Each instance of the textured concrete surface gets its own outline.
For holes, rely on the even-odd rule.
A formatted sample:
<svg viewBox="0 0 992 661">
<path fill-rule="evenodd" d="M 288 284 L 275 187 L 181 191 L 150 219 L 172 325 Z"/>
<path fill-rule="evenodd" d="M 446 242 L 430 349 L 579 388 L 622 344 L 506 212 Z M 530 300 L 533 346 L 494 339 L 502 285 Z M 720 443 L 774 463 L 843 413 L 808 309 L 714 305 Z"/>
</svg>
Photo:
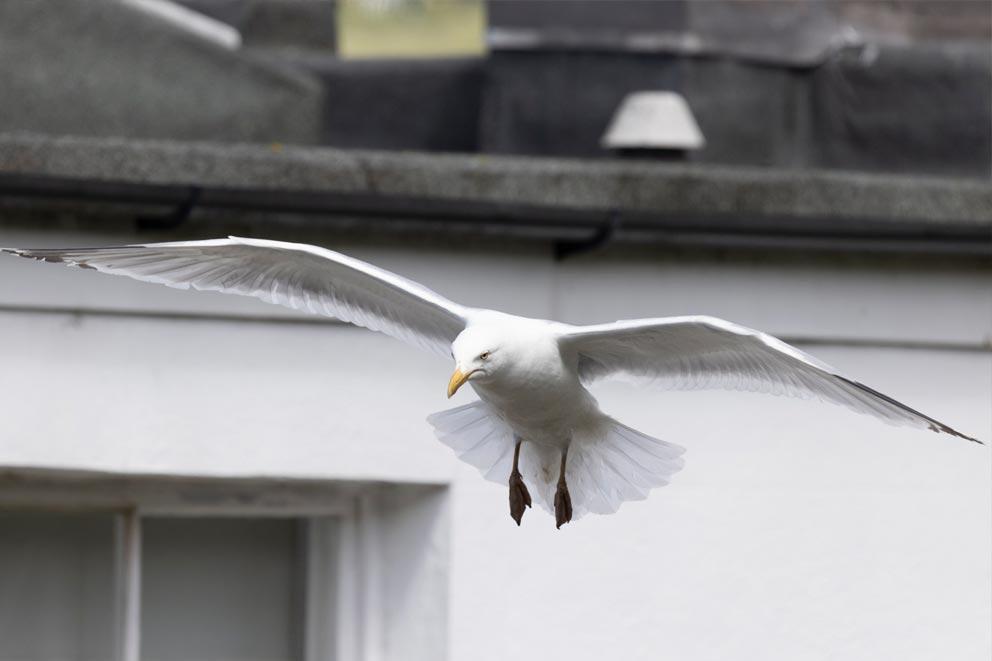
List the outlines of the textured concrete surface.
<svg viewBox="0 0 992 661">
<path fill-rule="evenodd" d="M 301 73 L 275 67 L 239 51 L 229 51 L 133 7 L 106 0 L 79 2 L 75 0 L 0 1 L 0 77 L 3 81 L 3 102 L 0 106 L 0 126 L 4 130 L 22 130 L 66 134 L 231 141 L 235 140 L 309 143 L 318 140 L 323 93 L 320 83 Z"/>
<path fill-rule="evenodd" d="M 632 161 L 551 159 L 340 150 L 336 149 L 148 141 L 0 134 L 0 174 L 27 174 L 136 183 L 173 184 L 300 191 L 329 191 L 529 205 L 567 209 L 610 210 L 694 216 L 733 214 L 743 223 L 760 216 L 786 217 L 800 229 L 804 220 L 822 222 L 837 218 L 930 224 L 936 234 L 943 228 L 979 227 L 992 229 L 992 183 L 975 180 L 745 167 L 724 167 Z"/>
</svg>

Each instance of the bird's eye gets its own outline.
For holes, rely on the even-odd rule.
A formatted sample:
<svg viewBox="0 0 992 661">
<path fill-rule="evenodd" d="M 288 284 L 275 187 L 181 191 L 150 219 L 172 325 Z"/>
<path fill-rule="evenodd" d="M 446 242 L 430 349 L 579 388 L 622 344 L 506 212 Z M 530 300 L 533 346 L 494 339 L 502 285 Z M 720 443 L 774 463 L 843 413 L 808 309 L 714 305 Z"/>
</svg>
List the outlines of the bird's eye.
<svg viewBox="0 0 992 661">
<path fill-rule="evenodd" d="M 479 355 L 479 359 L 484 361 L 489 359 L 488 358 L 490 357 L 491 353 L 490 351 L 486 351 Z"/>
</svg>

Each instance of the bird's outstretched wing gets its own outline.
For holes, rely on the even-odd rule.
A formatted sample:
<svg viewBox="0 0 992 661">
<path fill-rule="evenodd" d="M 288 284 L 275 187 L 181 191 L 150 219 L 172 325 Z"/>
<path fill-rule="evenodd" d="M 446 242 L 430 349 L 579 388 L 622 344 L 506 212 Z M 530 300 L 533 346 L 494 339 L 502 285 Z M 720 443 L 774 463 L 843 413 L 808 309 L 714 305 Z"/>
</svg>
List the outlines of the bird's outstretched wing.
<svg viewBox="0 0 992 661">
<path fill-rule="evenodd" d="M 299 310 L 331 317 L 390 335 L 444 356 L 450 356 L 450 344 L 465 327 L 468 310 L 419 284 L 364 262 L 333 251 L 305 244 L 230 237 L 225 239 L 97 248 L 63 249 L 0 249 L 19 256 L 80 267 L 184 289 L 188 288 L 249 296 Z"/>
<path fill-rule="evenodd" d="M 980 442 L 881 393 L 841 375 L 824 363 L 769 335 L 713 317 L 693 316 L 623 321 L 600 325 L 563 327 L 559 341 L 565 355 L 574 358 L 581 378 L 586 383 L 611 375 L 631 377 L 672 389 L 719 389 L 761 392 L 824 400 L 843 405 L 855 411 L 872 415 L 892 424 L 909 425 L 946 433 L 976 442 Z"/>
</svg>

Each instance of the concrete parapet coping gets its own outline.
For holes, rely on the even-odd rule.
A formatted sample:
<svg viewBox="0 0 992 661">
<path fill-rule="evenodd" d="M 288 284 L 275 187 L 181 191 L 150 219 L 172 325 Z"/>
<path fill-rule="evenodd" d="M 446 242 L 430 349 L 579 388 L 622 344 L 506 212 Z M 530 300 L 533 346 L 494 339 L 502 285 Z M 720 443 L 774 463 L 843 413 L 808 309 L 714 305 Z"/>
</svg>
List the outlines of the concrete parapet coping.
<svg viewBox="0 0 992 661">
<path fill-rule="evenodd" d="M 829 234 L 835 230 L 849 238 L 870 231 L 901 232 L 910 227 L 916 239 L 947 237 L 992 245 L 992 181 L 849 172 L 720 166 L 628 160 L 585 160 L 482 155 L 360 151 L 267 144 L 225 144 L 9 134 L 0 134 L 0 195 L 12 195 L 9 182 L 28 176 L 37 185 L 51 179 L 139 186 L 190 187 L 219 191 L 212 205 L 243 193 L 242 209 L 251 207 L 251 201 L 310 195 L 316 202 L 356 198 L 389 204 L 377 214 L 429 218 L 435 213 L 471 221 L 478 217 L 495 224 L 530 214 L 553 219 L 552 225 L 570 225 L 561 218 L 581 218 L 575 227 L 593 227 L 611 214 L 623 219 L 625 229 L 648 230 L 674 224 L 682 231 L 718 225 L 740 233 L 773 231 L 778 234 Z M 326 209 L 327 213 L 362 213 L 346 206 L 342 209 Z"/>
</svg>

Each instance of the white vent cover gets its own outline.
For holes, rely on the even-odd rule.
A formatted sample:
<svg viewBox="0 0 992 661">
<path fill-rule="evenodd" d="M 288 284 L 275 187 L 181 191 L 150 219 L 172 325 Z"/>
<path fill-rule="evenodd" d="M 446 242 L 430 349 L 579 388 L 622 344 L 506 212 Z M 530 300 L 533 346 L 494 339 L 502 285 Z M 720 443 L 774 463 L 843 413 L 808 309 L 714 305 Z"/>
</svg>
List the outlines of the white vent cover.
<svg viewBox="0 0 992 661">
<path fill-rule="evenodd" d="M 705 146 L 705 140 L 685 99 L 679 93 L 656 91 L 630 93 L 620 105 L 601 141 L 601 145 L 607 149 L 651 149 L 694 150 Z"/>
</svg>

